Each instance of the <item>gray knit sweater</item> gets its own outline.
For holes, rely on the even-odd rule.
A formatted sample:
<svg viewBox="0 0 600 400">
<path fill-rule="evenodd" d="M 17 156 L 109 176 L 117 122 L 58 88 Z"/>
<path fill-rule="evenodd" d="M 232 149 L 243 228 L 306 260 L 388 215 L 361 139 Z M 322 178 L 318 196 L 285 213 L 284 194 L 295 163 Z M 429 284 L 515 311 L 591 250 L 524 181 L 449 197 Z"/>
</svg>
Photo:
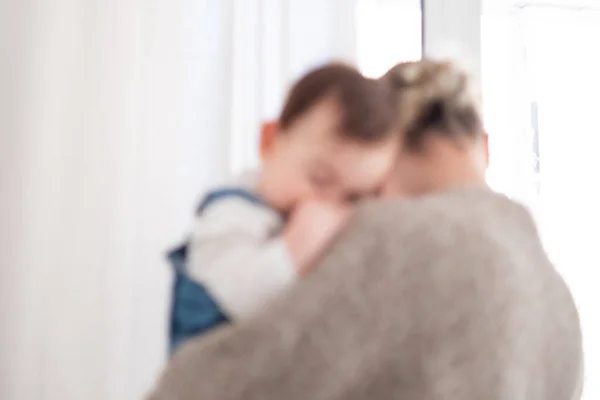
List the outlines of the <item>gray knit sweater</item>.
<svg viewBox="0 0 600 400">
<path fill-rule="evenodd" d="M 485 188 L 458 189 L 414 200 L 391 200 L 365 206 L 312 274 L 250 321 L 241 322 L 189 343 L 174 356 L 150 398 L 154 400 L 385 400 L 574 400 L 580 397 L 583 365 L 579 321 L 571 295 L 544 252 L 530 214 L 518 204 Z"/>
</svg>

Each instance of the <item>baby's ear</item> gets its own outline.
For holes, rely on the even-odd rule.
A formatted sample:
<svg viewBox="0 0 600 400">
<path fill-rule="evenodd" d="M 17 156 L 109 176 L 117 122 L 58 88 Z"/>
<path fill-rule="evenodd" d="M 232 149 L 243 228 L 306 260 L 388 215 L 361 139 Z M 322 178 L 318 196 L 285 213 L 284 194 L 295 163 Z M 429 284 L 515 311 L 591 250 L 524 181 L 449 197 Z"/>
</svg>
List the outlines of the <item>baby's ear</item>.
<svg viewBox="0 0 600 400">
<path fill-rule="evenodd" d="M 482 140 L 482 144 L 484 147 L 483 152 L 484 150 L 485 160 L 485 168 L 487 169 L 489 166 L 489 160 L 490 156 L 489 149 L 489 136 L 486 131 L 485 133 L 484 131 Z"/>
<path fill-rule="evenodd" d="M 260 140 L 260 156 L 263 160 L 271 149 L 278 130 L 278 121 L 267 121 L 262 123 L 261 127 Z"/>
</svg>

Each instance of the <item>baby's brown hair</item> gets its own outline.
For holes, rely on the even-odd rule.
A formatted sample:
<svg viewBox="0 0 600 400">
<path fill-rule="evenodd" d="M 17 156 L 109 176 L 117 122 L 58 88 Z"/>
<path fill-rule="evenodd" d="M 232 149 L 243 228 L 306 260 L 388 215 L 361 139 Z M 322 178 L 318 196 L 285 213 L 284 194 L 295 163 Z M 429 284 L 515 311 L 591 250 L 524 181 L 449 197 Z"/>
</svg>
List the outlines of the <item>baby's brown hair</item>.
<svg viewBox="0 0 600 400">
<path fill-rule="evenodd" d="M 393 107 L 393 94 L 388 86 L 380 81 L 366 78 L 354 67 L 339 63 L 330 63 L 309 72 L 294 84 L 288 96 L 279 119 L 279 127 L 283 130 L 287 129 L 300 117 L 316 104 L 330 96 L 334 98 L 340 107 L 340 122 L 339 131 L 344 138 L 358 142 L 369 143 L 378 142 L 388 137 L 393 130 L 395 122 L 395 107 Z"/>
<path fill-rule="evenodd" d="M 389 70 L 380 80 L 386 84 L 395 92 L 393 103 L 395 109 L 397 129 L 403 134 L 405 150 L 416 151 L 421 149 L 425 140 L 432 135 L 442 136 L 455 140 L 459 145 L 469 139 L 476 139 L 484 133 L 481 109 L 481 99 L 473 78 L 464 70 L 454 63 L 449 61 L 422 60 L 413 62 L 406 62 L 398 64 Z"/>
</svg>

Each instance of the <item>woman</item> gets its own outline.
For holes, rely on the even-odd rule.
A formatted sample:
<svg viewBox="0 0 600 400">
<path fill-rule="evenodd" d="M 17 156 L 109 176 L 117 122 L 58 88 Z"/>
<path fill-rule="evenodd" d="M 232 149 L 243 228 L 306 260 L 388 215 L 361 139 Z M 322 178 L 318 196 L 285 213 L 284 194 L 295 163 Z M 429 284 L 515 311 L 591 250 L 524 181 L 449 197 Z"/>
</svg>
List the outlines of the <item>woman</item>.
<svg viewBox="0 0 600 400">
<path fill-rule="evenodd" d="M 469 76 L 450 63 L 422 61 L 397 65 L 382 78 L 395 91 L 398 108 L 398 129 L 404 136 L 397 163 L 384 191 L 389 198 L 361 207 L 352 222 L 312 274 L 255 319 L 220 331 L 190 344 L 174 357 L 153 395 L 154 400 L 197 399 L 291 399 L 512 400 L 574 400 L 581 397 L 582 353 L 578 315 L 569 292 L 544 252 L 531 216 L 524 207 L 490 190 L 484 182 L 487 159 L 487 139 L 483 130 L 479 102 Z"/>
</svg>

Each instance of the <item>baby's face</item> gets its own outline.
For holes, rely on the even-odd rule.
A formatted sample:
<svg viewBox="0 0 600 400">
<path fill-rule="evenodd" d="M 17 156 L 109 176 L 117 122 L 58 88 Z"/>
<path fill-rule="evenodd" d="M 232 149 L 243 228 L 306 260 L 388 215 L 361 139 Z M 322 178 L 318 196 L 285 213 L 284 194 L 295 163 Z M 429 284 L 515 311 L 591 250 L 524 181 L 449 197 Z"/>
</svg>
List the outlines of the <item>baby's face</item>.
<svg viewBox="0 0 600 400">
<path fill-rule="evenodd" d="M 288 131 L 279 133 L 264 159 L 263 174 L 259 190 L 268 202 L 281 211 L 289 211 L 300 202 L 313 199 L 347 203 L 351 203 L 361 198 L 377 194 L 394 164 L 397 152 L 396 142 L 390 134 L 390 140 L 374 144 L 364 144 L 344 139 L 338 130 L 339 120 L 337 105 L 334 100 L 327 99 L 313 107 L 296 121 Z"/>
</svg>

